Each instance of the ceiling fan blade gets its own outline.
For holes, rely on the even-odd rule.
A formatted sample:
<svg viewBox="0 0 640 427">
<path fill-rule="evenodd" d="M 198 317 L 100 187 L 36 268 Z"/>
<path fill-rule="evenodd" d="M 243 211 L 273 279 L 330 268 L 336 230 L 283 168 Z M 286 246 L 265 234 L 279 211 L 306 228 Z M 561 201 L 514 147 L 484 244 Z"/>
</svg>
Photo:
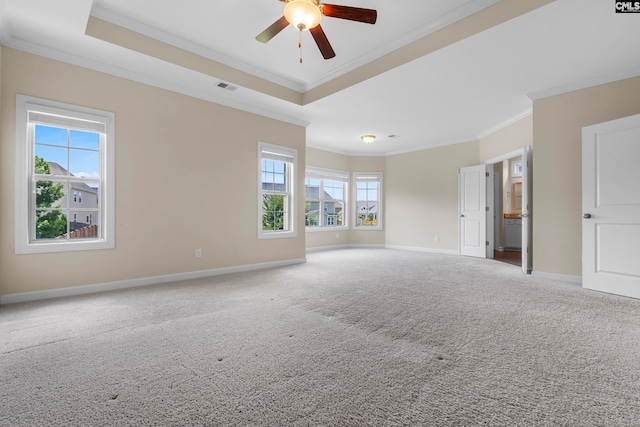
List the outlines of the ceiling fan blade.
<svg viewBox="0 0 640 427">
<path fill-rule="evenodd" d="M 375 24 L 377 19 L 377 11 L 372 9 L 367 9 L 347 6 L 330 4 L 321 4 L 321 11 L 325 16 L 343 19 L 371 24 Z"/>
<path fill-rule="evenodd" d="M 256 37 L 259 42 L 266 43 L 269 41 L 290 24 L 283 15 L 280 19 L 275 22 Z"/>
<path fill-rule="evenodd" d="M 316 43 L 324 58 L 325 59 L 330 59 L 336 56 L 336 55 L 323 30 L 321 26 L 317 25 L 316 27 L 309 29 Z"/>
</svg>

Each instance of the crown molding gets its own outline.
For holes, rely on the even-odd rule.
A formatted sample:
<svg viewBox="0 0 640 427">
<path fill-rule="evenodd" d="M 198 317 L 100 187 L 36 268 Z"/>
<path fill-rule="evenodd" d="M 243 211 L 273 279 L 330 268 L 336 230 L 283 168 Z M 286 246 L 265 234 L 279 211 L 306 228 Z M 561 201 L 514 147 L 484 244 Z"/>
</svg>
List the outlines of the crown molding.
<svg viewBox="0 0 640 427">
<path fill-rule="evenodd" d="M 306 92 L 322 85 L 340 76 L 364 66 L 373 61 L 425 37 L 459 21 L 479 12 L 500 2 L 502 0 L 478 0 L 467 4 L 449 12 L 432 21 L 428 22 L 398 38 L 368 53 L 357 58 L 317 79 L 311 81 L 303 85 L 303 92 Z"/>
<path fill-rule="evenodd" d="M 196 43 L 194 43 L 169 33 L 115 13 L 100 7 L 93 6 L 90 15 L 104 21 L 157 40 L 192 53 L 217 62 L 290 89 L 301 93 L 304 89 L 303 85 L 283 77 L 221 54 Z"/>
<path fill-rule="evenodd" d="M 221 105 L 306 128 L 311 122 L 294 117 L 278 113 L 271 110 L 258 107 L 223 97 L 186 87 L 180 84 L 178 80 L 167 80 L 156 78 L 127 69 L 115 66 L 98 61 L 82 57 L 62 51 L 18 39 L 12 38 L 4 45 L 10 48 L 88 69 L 155 87 Z"/>
<path fill-rule="evenodd" d="M 503 129 L 527 117 L 532 115 L 532 109 L 528 109 L 511 118 L 506 121 L 501 123 L 486 130 L 477 135 L 477 139 L 482 139 Z"/>
<path fill-rule="evenodd" d="M 303 93 L 320 86 L 334 79 L 364 66 L 372 61 L 429 35 L 454 23 L 468 17 L 500 2 L 502 0 L 477 0 L 466 4 L 436 19 L 409 32 L 397 39 L 351 61 L 316 79 L 306 83 L 299 83 L 221 54 L 198 44 L 186 40 L 156 28 L 146 25 L 103 8 L 94 5 L 91 11 L 91 15 L 99 19 L 155 39 L 209 59 L 299 92 Z"/>
<path fill-rule="evenodd" d="M 320 150 L 331 153 L 338 154 L 351 157 L 384 157 L 387 155 L 383 152 L 368 153 L 357 151 L 341 150 L 315 143 L 311 143 L 307 141 L 306 147 Z"/>
<path fill-rule="evenodd" d="M 640 67 L 613 73 L 563 85 L 527 94 L 528 98 L 534 101 L 553 96 L 588 88 L 640 76 Z"/>
<path fill-rule="evenodd" d="M 474 142 L 479 142 L 475 137 L 470 137 L 466 138 L 460 138 L 438 142 L 425 146 L 405 149 L 403 150 L 390 151 L 386 153 L 386 156 L 405 154 L 438 148 L 458 144 Z"/>
</svg>

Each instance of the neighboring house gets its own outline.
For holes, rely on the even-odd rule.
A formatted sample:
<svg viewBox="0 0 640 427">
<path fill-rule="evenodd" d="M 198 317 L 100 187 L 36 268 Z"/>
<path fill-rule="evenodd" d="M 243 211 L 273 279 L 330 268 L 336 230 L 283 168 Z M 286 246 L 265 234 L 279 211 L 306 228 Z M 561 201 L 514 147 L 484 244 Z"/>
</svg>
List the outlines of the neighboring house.
<svg viewBox="0 0 640 427">
<path fill-rule="evenodd" d="M 358 201 L 356 207 L 356 217 L 357 225 L 377 225 L 377 221 L 378 203 L 375 201 Z"/>
<path fill-rule="evenodd" d="M 67 200 L 69 201 L 68 208 L 68 219 L 70 226 L 70 231 L 74 231 L 92 225 L 99 225 L 99 212 L 98 208 L 99 202 L 98 193 L 98 189 L 90 186 L 83 182 L 70 182 L 70 190 L 65 182 L 63 190 L 65 196 L 58 200 L 53 205 L 61 205 L 63 208 L 67 206 Z M 63 167 L 55 162 L 48 162 L 52 175 L 73 176 Z"/>
<path fill-rule="evenodd" d="M 323 225 L 328 226 L 333 226 L 340 225 L 338 219 L 343 211 L 342 201 L 338 202 L 333 202 L 333 197 L 325 191 L 323 192 L 324 208 Z M 305 221 L 307 226 L 312 225 L 320 225 L 318 224 L 312 224 L 311 218 L 320 218 L 320 188 L 315 186 L 305 186 L 305 199 L 317 201 L 319 202 L 310 202 L 310 205 L 307 211 Z"/>
</svg>

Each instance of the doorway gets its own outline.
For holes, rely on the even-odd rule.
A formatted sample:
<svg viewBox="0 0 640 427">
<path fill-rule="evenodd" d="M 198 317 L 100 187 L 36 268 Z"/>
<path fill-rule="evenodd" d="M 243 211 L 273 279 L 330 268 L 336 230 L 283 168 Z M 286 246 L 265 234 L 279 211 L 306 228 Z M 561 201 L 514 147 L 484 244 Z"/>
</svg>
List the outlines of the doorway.
<svg viewBox="0 0 640 427">
<path fill-rule="evenodd" d="M 493 163 L 494 173 L 494 228 L 495 232 L 494 241 L 494 259 L 503 262 L 522 267 L 522 184 L 523 180 L 522 173 L 523 156 L 519 152 L 516 156 Z"/>
<path fill-rule="evenodd" d="M 520 247 L 521 269 L 526 274 L 531 274 L 532 266 L 531 235 L 532 231 L 531 216 L 531 147 L 526 145 L 521 149 L 487 161 L 481 165 L 459 168 L 459 254 L 483 258 L 494 258 L 494 251 L 497 247 L 494 237 L 495 221 L 504 223 L 504 235 L 503 250 L 511 246 L 515 248 Z M 503 180 L 507 176 L 521 181 L 510 181 L 510 187 L 502 194 L 508 193 L 511 218 L 505 218 L 506 213 L 496 219 L 494 197 L 494 165 L 503 161 Z M 523 156 L 521 161 L 508 162 L 508 172 L 504 172 L 506 161 L 519 156 Z M 507 233 L 507 225 L 517 226 L 518 232 Z M 502 211 L 507 210 L 506 203 L 501 203 Z M 510 238 L 519 239 L 515 246 Z"/>
<path fill-rule="evenodd" d="M 488 242 L 492 254 L 495 259 L 519 265 L 525 274 L 531 274 L 532 268 L 532 241 L 531 237 L 532 229 L 532 203 L 531 199 L 532 175 L 532 158 L 530 145 L 523 148 L 486 161 L 485 164 L 490 165 L 497 173 L 491 174 L 498 177 L 499 184 L 491 184 L 498 187 L 492 193 L 498 193 L 498 196 L 487 199 L 487 204 L 491 204 L 492 216 L 487 218 L 494 228 L 496 237 Z M 519 254 L 520 264 L 516 260 Z"/>
</svg>

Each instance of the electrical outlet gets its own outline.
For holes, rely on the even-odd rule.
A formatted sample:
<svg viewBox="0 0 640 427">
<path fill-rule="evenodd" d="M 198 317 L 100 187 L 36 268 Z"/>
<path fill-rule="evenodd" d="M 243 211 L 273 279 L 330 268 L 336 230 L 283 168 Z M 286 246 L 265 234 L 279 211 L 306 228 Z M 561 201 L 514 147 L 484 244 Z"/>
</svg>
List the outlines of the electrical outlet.
<svg viewBox="0 0 640 427">
<path fill-rule="evenodd" d="M 340 236 L 339 233 L 336 233 L 336 239 L 339 239 Z"/>
<path fill-rule="evenodd" d="M 197 258 L 201 258 L 202 256 L 202 250 L 200 249 L 195 249 L 195 257 Z"/>
<path fill-rule="evenodd" d="M 435 242 L 439 242 L 439 236 L 437 235 L 435 235 L 434 240 Z"/>
</svg>

